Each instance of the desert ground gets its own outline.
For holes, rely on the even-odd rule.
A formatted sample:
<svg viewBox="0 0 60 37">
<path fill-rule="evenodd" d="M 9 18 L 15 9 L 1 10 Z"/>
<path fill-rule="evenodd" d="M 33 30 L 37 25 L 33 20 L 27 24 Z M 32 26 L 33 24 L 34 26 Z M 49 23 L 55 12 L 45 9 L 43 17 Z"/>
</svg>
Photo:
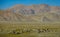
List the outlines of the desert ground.
<svg viewBox="0 0 60 37">
<path fill-rule="evenodd" d="M 53 22 L 49 23 L 51 22 L 47 23 L 37 22 L 0 22 L 0 37 L 60 37 L 60 22 Z"/>
</svg>

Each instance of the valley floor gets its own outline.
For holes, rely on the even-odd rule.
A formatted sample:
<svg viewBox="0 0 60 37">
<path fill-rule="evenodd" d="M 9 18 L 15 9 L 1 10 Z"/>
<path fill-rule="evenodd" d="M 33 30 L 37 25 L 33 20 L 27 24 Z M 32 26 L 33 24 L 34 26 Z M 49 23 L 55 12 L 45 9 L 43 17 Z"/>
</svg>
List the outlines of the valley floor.
<svg viewBox="0 0 60 37">
<path fill-rule="evenodd" d="M 50 23 L 46 23 L 36 22 L 0 22 L 0 37 L 60 37 L 60 22 L 56 22 L 52 23 L 54 22 Z"/>
</svg>

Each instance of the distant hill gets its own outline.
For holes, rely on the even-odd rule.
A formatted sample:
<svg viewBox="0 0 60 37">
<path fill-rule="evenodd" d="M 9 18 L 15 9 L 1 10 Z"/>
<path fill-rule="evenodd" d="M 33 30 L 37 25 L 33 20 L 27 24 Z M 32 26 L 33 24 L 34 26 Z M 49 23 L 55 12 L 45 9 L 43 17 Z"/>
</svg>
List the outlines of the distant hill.
<svg viewBox="0 0 60 37">
<path fill-rule="evenodd" d="M 0 10 L 0 21 L 21 21 L 19 22 L 23 21 L 26 21 L 31 22 L 31 21 L 44 22 L 49 22 L 60 21 L 60 7 L 55 6 L 51 6 L 44 4 L 40 4 L 42 5 L 34 5 L 28 6 L 20 5 L 16 5 L 8 9 L 4 10 Z"/>
</svg>

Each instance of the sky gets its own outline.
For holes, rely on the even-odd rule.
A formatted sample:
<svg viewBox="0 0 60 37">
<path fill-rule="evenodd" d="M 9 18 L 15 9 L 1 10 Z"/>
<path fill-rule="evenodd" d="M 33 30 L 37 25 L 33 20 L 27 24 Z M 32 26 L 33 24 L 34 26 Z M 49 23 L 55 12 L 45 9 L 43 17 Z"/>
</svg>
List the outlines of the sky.
<svg viewBox="0 0 60 37">
<path fill-rule="evenodd" d="M 18 4 L 29 5 L 35 4 L 35 5 L 39 4 L 37 5 L 42 4 L 47 4 L 51 6 L 60 6 L 60 0 L 0 0 L 0 9 L 2 9 L 3 10 L 11 7 Z"/>
</svg>

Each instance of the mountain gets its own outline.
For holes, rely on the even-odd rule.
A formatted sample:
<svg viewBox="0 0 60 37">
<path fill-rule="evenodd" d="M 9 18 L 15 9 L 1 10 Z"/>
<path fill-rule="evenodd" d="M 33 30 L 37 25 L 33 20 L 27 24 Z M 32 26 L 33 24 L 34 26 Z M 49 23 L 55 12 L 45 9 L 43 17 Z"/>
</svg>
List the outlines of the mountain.
<svg viewBox="0 0 60 37">
<path fill-rule="evenodd" d="M 18 22 L 24 21 L 28 21 L 29 22 L 33 21 L 36 22 L 34 21 L 41 22 L 55 22 L 53 21 L 57 22 L 55 21 L 60 21 L 60 7 L 56 6 L 50 6 L 46 4 L 42 4 L 40 5 L 34 5 L 28 6 L 20 5 L 16 5 L 12 7 L 5 10 L 0 10 L 0 21 L 20 21 Z"/>
</svg>

